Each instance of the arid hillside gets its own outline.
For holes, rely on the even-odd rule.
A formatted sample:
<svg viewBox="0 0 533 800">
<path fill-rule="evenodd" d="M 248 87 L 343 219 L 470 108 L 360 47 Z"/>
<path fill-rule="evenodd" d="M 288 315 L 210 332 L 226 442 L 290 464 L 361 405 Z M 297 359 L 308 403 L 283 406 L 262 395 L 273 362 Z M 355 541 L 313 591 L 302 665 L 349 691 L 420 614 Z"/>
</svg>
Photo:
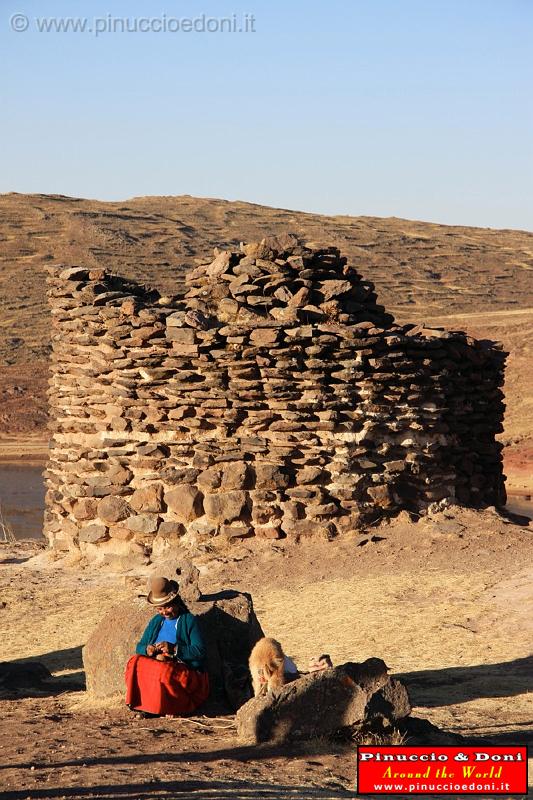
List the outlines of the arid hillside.
<svg viewBox="0 0 533 800">
<path fill-rule="evenodd" d="M 514 486 L 528 470 L 533 447 L 530 355 L 533 326 L 533 233 L 439 225 L 391 218 L 323 216 L 238 202 L 182 197 L 147 197 L 112 203 L 55 196 L 8 194 L 0 197 L 0 332 L 0 455 L 18 455 L 26 448 L 41 453 L 46 436 L 46 388 L 49 327 L 43 266 L 49 263 L 104 266 L 109 270 L 152 285 L 169 294 L 180 293 L 185 272 L 217 246 L 233 246 L 274 233 L 292 231 L 308 242 L 337 245 L 363 275 L 375 282 L 380 302 L 401 321 L 424 321 L 470 332 L 479 337 L 499 339 L 510 352 L 506 389 L 508 409 L 503 441 L 508 445 L 506 467 Z"/>
</svg>

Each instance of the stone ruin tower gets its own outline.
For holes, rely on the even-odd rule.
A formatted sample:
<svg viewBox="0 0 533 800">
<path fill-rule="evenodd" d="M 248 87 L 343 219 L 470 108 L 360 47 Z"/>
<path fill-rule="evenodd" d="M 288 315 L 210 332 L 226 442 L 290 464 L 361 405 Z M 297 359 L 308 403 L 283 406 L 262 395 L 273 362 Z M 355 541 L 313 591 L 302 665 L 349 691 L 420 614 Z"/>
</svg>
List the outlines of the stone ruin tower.
<svg viewBox="0 0 533 800">
<path fill-rule="evenodd" d="M 47 477 L 45 532 L 53 549 L 81 549 L 87 556 L 108 560 L 162 555 L 184 537 L 192 543 L 251 536 L 271 538 L 336 535 L 406 509 L 422 515 L 431 503 L 447 499 L 472 507 L 505 503 L 501 448 L 494 435 L 502 430 L 504 354 L 490 343 L 476 341 L 464 334 L 409 325 L 399 327 L 377 302 L 373 284 L 361 277 L 335 247 L 312 249 L 287 236 L 245 245 L 238 252 L 215 250 L 215 259 L 188 274 L 186 296 L 170 298 L 99 269 L 49 267 L 49 293 L 54 327 L 50 400 L 52 431 Z"/>
</svg>

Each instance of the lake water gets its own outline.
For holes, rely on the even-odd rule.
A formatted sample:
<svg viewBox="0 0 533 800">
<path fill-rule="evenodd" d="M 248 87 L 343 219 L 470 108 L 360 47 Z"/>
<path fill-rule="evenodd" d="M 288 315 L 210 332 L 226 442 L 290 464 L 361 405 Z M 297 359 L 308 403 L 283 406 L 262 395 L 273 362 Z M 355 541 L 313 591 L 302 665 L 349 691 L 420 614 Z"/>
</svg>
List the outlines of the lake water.
<svg viewBox="0 0 533 800">
<path fill-rule="evenodd" d="M 513 513 L 527 516 L 533 519 L 533 496 L 529 495 L 523 496 L 519 495 L 515 496 L 513 495 L 508 498 L 506 508 Z"/>
<path fill-rule="evenodd" d="M 0 464 L 0 505 L 2 510 L 4 521 L 10 525 L 17 539 L 38 538 L 42 537 L 45 489 L 43 479 L 43 466 Z"/>
<path fill-rule="evenodd" d="M 43 479 L 43 466 L 0 464 L 0 503 L 5 521 L 9 523 L 17 539 L 32 538 L 38 538 L 42 536 L 45 491 Z M 532 495 L 526 496 L 511 496 L 507 505 L 508 510 L 514 513 L 528 516 L 533 520 L 533 504 Z"/>
</svg>

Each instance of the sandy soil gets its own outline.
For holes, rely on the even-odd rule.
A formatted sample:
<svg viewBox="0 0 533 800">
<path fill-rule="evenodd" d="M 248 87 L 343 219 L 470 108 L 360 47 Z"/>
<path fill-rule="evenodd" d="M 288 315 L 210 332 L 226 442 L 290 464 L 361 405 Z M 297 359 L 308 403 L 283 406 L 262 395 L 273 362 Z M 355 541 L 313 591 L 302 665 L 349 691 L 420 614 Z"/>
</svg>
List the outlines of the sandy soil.
<svg viewBox="0 0 533 800">
<path fill-rule="evenodd" d="M 209 591 L 231 586 L 251 591 L 265 633 L 278 637 L 297 662 L 306 663 L 311 654 L 328 651 L 336 663 L 379 655 L 407 683 L 417 715 L 445 729 L 487 743 L 527 743 L 533 739 L 533 711 L 531 642 L 533 605 L 530 591 L 533 547 L 532 528 L 514 525 L 492 513 L 457 510 L 414 524 L 401 520 L 337 542 L 282 543 L 245 542 L 228 552 L 204 552 L 195 559 L 202 572 L 201 589 Z M 104 613 L 117 602 L 136 595 L 146 579 L 146 574 L 112 575 L 82 566 L 51 563 L 43 553 L 34 558 L 35 544 L 21 544 L 0 550 L 0 610 L 3 634 L 1 660 L 37 659 L 47 665 L 57 678 L 57 687 L 47 696 L 4 696 L 0 702 L 3 724 L 0 798 L 148 798 L 165 797 L 234 798 L 352 797 L 355 774 L 354 748 L 318 741 L 288 749 L 239 747 L 231 718 L 136 720 L 121 705 L 93 706 L 77 685 L 83 680 L 81 647 Z"/>
</svg>

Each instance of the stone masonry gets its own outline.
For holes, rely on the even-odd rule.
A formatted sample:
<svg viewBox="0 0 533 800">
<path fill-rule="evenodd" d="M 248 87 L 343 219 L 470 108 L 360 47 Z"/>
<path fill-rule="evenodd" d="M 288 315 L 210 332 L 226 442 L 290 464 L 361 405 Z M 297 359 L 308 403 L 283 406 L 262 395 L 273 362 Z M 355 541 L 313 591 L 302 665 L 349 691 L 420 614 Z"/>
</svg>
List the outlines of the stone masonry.
<svg viewBox="0 0 533 800">
<path fill-rule="evenodd" d="M 463 333 L 412 325 L 398 326 L 377 302 L 373 284 L 361 277 L 333 247 L 309 249 L 289 235 L 242 246 L 238 252 L 215 249 L 215 259 L 188 274 L 186 296 L 170 298 L 99 269 L 50 267 L 48 281 L 53 324 L 52 372 L 49 391 L 52 432 L 47 477 L 45 532 L 53 549 L 80 549 L 89 557 L 106 558 L 165 555 L 182 536 L 194 544 L 219 536 L 229 539 L 254 535 L 272 539 L 320 535 L 328 538 L 405 509 L 422 515 L 433 502 L 448 499 L 474 508 L 505 503 L 501 448 L 494 435 L 502 430 L 504 353 L 491 343 L 476 341 Z"/>
</svg>

